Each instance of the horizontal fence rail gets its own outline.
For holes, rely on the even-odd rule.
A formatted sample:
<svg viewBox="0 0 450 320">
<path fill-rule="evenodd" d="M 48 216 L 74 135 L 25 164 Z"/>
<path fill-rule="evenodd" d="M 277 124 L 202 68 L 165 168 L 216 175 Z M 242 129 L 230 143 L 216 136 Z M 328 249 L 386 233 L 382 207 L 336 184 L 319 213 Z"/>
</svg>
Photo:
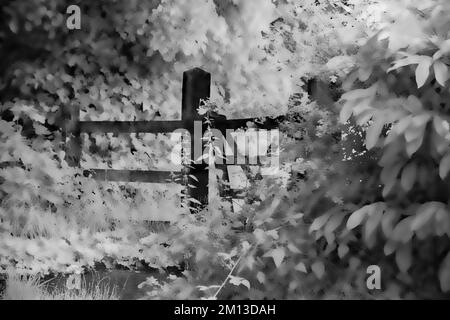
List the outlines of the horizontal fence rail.
<svg viewBox="0 0 450 320">
<path fill-rule="evenodd" d="M 178 120 L 174 120 L 172 121 L 84 121 L 80 122 L 80 132 L 89 133 L 152 133 L 156 134 L 161 133 L 170 133 L 180 128 L 186 127 L 186 121 Z"/>
<path fill-rule="evenodd" d="M 192 121 L 174 120 L 159 120 L 154 121 L 84 121 L 80 122 L 80 132 L 89 133 L 152 133 L 156 134 L 161 133 L 170 133 L 178 129 L 186 129 L 191 125 Z M 278 123 L 285 117 L 280 117 L 273 119 L 266 118 L 259 122 L 257 118 L 232 119 L 212 118 L 214 128 L 221 129 L 230 129 L 235 130 L 241 128 L 246 128 L 249 126 L 255 126 L 259 128 L 270 129 L 278 128 Z"/>
<path fill-rule="evenodd" d="M 160 171 L 150 170 L 146 171 L 142 170 L 128 170 L 106 169 L 87 169 L 89 170 L 84 170 L 84 174 L 89 176 L 97 180 L 102 180 L 118 182 L 131 182 L 154 183 L 182 183 L 182 178 L 175 179 L 175 175 L 180 174 L 182 172 Z"/>
</svg>

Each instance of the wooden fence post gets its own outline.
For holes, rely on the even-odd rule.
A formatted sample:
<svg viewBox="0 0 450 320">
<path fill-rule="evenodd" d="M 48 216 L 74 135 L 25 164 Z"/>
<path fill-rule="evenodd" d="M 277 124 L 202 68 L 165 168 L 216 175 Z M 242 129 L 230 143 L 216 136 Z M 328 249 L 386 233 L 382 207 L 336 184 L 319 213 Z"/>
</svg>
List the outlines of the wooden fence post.
<svg viewBox="0 0 450 320">
<path fill-rule="evenodd" d="M 194 68 L 183 73 L 182 102 L 182 120 L 184 124 L 184 128 L 188 130 L 191 136 L 191 152 L 190 159 L 193 161 L 197 160 L 194 156 L 199 156 L 194 152 L 195 142 L 196 139 L 201 139 L 207 127 L 202 116 L 196 111 L 200 104 L 201 100 L 207 100 L 210 96 L 211 74 L 199 68 Z M 188 189 L 187 193 L 189 197 L 196 200 L 201 204 L 191 203 L 191 206 L 195 209 L 200 209 L 208 204 L 208 194 L 209 190 L 208 186 L 209 178 L 208 164 L 202 160 L 201 163 L 190 163 L 188 182 Z M 194 135 L 194 121 L 202 121 L 202 126 L 200 138 L 197 131 Z M 204 151 L 205 142 L 201 140 L 201 151 Z M 191 177 L 192 175 L 195 179 Z"/>
<path fill-rule="evenodd" d="M 64 119 L 63 128 L 65 135 L 66 139 L 65 152 L 65 159 L 68 164 L 73 167 L 78 167 L 80 163 L 81 157 L 81 142 L 80 131 L 79 110 L 78 106 L 73 105 L 69 105 L 64 107 Z"/>
</svg>

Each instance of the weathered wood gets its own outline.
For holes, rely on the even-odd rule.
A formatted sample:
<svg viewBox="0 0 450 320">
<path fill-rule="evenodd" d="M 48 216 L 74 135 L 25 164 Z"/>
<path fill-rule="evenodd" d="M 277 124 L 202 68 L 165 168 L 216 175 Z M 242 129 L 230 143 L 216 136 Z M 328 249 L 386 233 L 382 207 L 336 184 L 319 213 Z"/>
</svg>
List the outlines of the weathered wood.
<svg viewBox="0 0 450 320">
<path fill-rule="evenodd" d="M 183 73 L 182 102 L 182 120 L 186 121 L 191 122 L 193 127 L 193 120 L 203 120 L 204 117 L 198 113 L 197 109 L 200 106 L 201 100 L 205 100 L 209 99 L 210 95 L 211 74 L 199 68 L 194 68 Z"/>
<path fill-rule="evenodd" d="M 98 169 L 91 169 L 83 171 L 85 175 L 90 176 L 96 180 L 102 181 L 127 182 L 157 183 L 177 183 L 181 184 L 182 180 L 180 179 L 176 181 L 173 179 L 173 174 L 178 172 L 164 171 L 153 171 L 131 170 Z"/>
<path fill-rule="evenodd" d="M 86 133 L 155 133 L 153 134 L 162 133 L 169 133 L 174 131 L 178 129 L 186 127 L 186 122 L 179 120 L 175 120 L 171 121 L 84 121 L 80 123 L 80 131 Z"/>
<path fill-rule="evenodd" d="M 63 110 L 63 116 L 65 120 L 63 124 L 63 129 L 64 135 L 66 139 L 65 152 L 65 159 L 67 163 L 71 166 L 75 167 L 79 166 L 82 151 L 81 144 L 80 130 L 79 111 L 79 107 L 70 103 L 69 105 L 65 106 Z"/>
<path fill-rule="evenodd" d="M 200 115 L 197 110 L 202 100 L 208 100 L 210 95 L 211 74 L 198 68 L 195 68 L 183 73 L 182 102 L 182 120 L 188 126 L 184 127 L 191 133 L 191 161 L 196 161 L 195 157 L 197 154 L 195 151 L 196 144 L 201 145 L 201 151 L 204 151 L 205 142 L 201 140 L 201 144 L 195 143 L 195 139 L 201 139 L 205 131 L 207 126 L 203 120 L 203 116 Z M 203 208 L 208 204 L 209 190 L 208 186 L 209 180 L 208 165 L 204 160 L 199 163 L 190 163 L 187 187 L 188 197 L 195 199 L 199 203 L 190 203 L 194 210 Z M 194 121 L 202 121 L 202 128 L 201 133 L 194 134 Z"/>
<path fill-rule="evenodd" d="M 86 133 L 136 133 L 140 132 L 145 133 L 169 133 L 181 128 L 190 129 L 193 119 L 188 119 L 187 121 L 181 120 L 153 121 L 83 121 L 79 123 L 79 131 Z M 278 127 L 279 123 L 284 117 L 279 117 L 275 118 L 266 118 L 262 119 L 256 118 L 231 119 L 221 118 L 213 119 L 214 123 L 214 127 L 220 130 L 230 129 L 235 130 L 241 128 L 246 128 L 250 125 L 263 129 L 273 129 Z M 199 115 L 200 118 L 194 119 L 200 121 L 202 117 Z"/>
<path fill-rule="evenodd" d="M 244 190 L 237 190 L 231 189 L 230 184 L 230 180 L 228 172 L 228 168 L 226 164 L 217 164 L 215 165 L 216 169 L 223 171 L 222 172 L 222 181 L 218 181 L 220 185 L 221 183 L 223 188 L 219 188 L 219 196 L 228 200 L 232 200 L 234 198 L 242 198 L 241 195 L 243 191 Z"/>
<path fill-rule="evenodd" d="M 226 129 L 230 129 L 235 130 L 241 128 L 246 129 L 249 125 L 261 129 L 266 129 L 268 130 L 278 128 L 280 121 L 284 120 L 284 115 L 276 118 L 252 118 L 234 119 L 214 118 L 213 121 L 213 127 L 219 130 L 224 134 Z"/>
</svg>

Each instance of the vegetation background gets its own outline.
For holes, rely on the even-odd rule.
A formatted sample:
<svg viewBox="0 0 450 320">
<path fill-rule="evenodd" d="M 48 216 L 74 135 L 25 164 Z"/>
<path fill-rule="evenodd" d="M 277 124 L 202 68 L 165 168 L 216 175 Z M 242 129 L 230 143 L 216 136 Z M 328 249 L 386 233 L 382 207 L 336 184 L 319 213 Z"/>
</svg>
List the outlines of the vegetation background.
<svg viewBox="0 0 450 320">
<path fill-rule="evenodd" d="M 445 0 L 272 0 L 202 0 L 194 2 L 169 0 L 137 1 L 104 0 L 100 1 L 2 0 L 0 8 L 0 267 L 31 273 L 81 273 L 101 262 L 109 268 L 120 266 L 135 268 L 141 263 L 160 269 L 184 264 L 183 274 L 162 280 L 151 277 L 141 285 L 149 298 L 288 299 L 311 298 L 446 298 L 450 289 L 450 224 L 449 201 L 450 142 L 448 69 L 450 49 L 450 3 Z M 278 175 L 256 179 L 246 191 L 246 202 L 237 215 L 218 200 L 195 216 L 180 207 L 181 189 L 95 181 L 84 177 L 81 169 L 69 167 L 64 159 L 66 110 L 80 110 L 81 120 L 155 120 L 180 118 L 182 72 L 198 65 L 213 75 L 209 107 L 230 118 L 285 115 L 287 120 L 280 124 L 282 139 L 281 169 Z M 173 149 L 168 136 L 91 134 L 83 136 L 83 166 L 113 168 L 166 168 L 170 165 L 163 160 Z M 366 267 L 376 263 L 382 270 L 382 290 L 367 290 Z M 81 30 L 68 30 L 66 8 L 73 3 L 81 7 Z M 168 219 L 172 224 L 163 230 L 148 228 L 142 221 Z M 319 79 L 313 98 L 305 91 L 307 79 Z"/>
</svg>

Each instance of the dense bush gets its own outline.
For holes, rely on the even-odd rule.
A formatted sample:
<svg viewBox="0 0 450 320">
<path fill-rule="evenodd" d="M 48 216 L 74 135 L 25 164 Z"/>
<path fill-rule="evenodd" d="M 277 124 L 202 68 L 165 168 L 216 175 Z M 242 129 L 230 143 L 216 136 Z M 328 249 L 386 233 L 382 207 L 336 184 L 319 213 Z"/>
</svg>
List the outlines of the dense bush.
<svg viewBox="0 0 450 320">
<path fill-rule="evenodd" d="M 82 120 L 176 119 L 180 116 L 181 72 L 198 65 L 213 74 L 212 100 L 221 113 L 234 116 L 280 114 L 286 113 L 288 100 L 296 85 L 302 85 L 301 76 L 312 76 L 314 68 L 323 64 L 327 57 L 315 53 L 315 45 L 340 54 L 335 38 L 327 36 L 342 22 L 329 19 L 322 33 L 316 29 L 323 21 L 316 13 L 325 12 L 329 5 L 309 1 L 306 7 L 288 2 L 224 1 L 201 1 L 195 8 L 175 1 L 126 2 L 102 1 L 94 3 L 42 0 L 38 1 L 6 1 L 2 2 L 0 34 L 2 49 L 1 78 L 1 127 L 2 183 L 0 187 L 2 194 L 2 264 L 15 263 L 36 270 L 71 270 L 72 266 L 90 265 L 105 254 L 119 260 L 137 258 L 151 261 L 154 266 L 178 263 L 160 252 L 159 242 L 146 249 L 132 244 L 149 235 L 147 231 L 129 233 L 136 228 L 136 221 L 165 218 L 172 221 L 175 217 L 161 217 L 159 212 L 174 213 L 173 208 L 153 206 L 165 193 L 128 186 L 124 189 L 106 181 L 99 184 L 83 177 L 80 170 L 69 168 L 65 162 L 65 128 L 69 113 L 79 112 Z M 83 163 L 97 167 L 116 167 L 130 164 L 133 157 L 143 168 L 157 165 L 158 153 L 168 154 L 157 139 L 137 137 L 92 135 L 84 138 L 84 150 L 94 155 L 83 154 Z M 68 30 L 65 25 L 67 15 L 65 11 L 69 4 L 80 4 L 82 15 L 82 30 Z M 60 262 L 55 262 L 52 257 L 58 251 L 67 251 Z M 174 255 L 184 257 L 182 248 Z M 295 20 L 298 13 L 303 16 L 302 21 Z M 105 160 L 100 164 L 95 153 Z M 354 20 L 349 14 L 343 19 Z M 309 49 L 300 52 L 299 46 Z M 335 12 L 344 12 L 338 6 Z M 98 243 L 110 241 L 111 245 Z"/>
<path fill-rule="evenodd" d="M 352 230 L 362 225 L 365 242 L 368 248 L 382 244 L 384 256 L 393 255 L 397 266 L 396 275 L 411 291 L 431 294 L 439 288 L 444 292 L 449 291 L 449 246 L 448 237 L 450 233 L 448 198 L 449 144 L 448 105 L 448 58 L 447 39 L 450 30 L 447 17 L 450 9 L 450 5 L 444 1 L 403 1 L 390 8 L 386 26 L 373 36 L 361 50 L 357 62 L 358 69 L 350 74 L 345 86 L 348 91 L 342 98 L 344 103 L 341 112 L 341 119 L 344 123 L 352 114 L 359 125 L 364 126 L 366 149 L 378 149 L 381 154 L 377 164 L 380 168 L 376 182 L 381 186 L 376 199 L 365 199 L 365 206 L 353 213 L 347 221 L 347 228 Z"/>
<path fill-rule="evenodd" d="M 170 296 L 176 293 L 182 298 L 192 295 L 220 298 L 331 298 L 432 298 L 445 297 L 449 289 L 449 254 L 448 163 L 449 129 L 447 103 L 448 11 L 450 7 L 445 1 L 403 1 L 393 4 L 387 2 L 388 14 L 382 17 L 379 30 L 364 43 L 354 57 L 336 57 L 328 62 L 333 65 L 347 61 L 341 101 L 340 126 L 320 112 L 321 107 L 314 105 L 311 112 L 302 115 L 306 121 L 303 140 L 292 144 L 299 161 L 292 164 L 293 173 L 299 172 L 301 179 L 295 181 L 295 173 L 287 185 L 264 179 L 252 190 L 262 202 L 244 209 L 245 223 L 240 232 L 229 234 L 233 249 L 225 242 L 222 248 L 229 249 L 218 257 L 211 251 L 205 260 L 223 266 L 223 271 L 212 274 L 210 266 L 199 265 L 198 270 L 187 274 L 187 279 L 177 279 L 169 285 L 148 281 Z M 367 266 L 377 264 L 382 271 L 382 290 L 369 291 L 366 286 Z M 339 129 L 343 132 L 339 141 L 334 140 Z M 285 140 L 284 147 L 288 155 L 291 150 Z M 309 110 L 304 102 L 300 109 Z"/>
<path fill-rule="evenodd" d="M 0 162 L 0 264 L 39 271 L 78 271 L 101 260 L 132 266 L 139 259 L 158 269 L 184 262 L 184 277 L 172 277 L 162 283 L 150 277 L 143 285 L 151 298 L 390 298 L 444 297 L 450 286 L 448 179 L 450 168 L 448 102 L 449 4 L 444 0 L 361 1 L 296 1 L 202 0 L 195 7 L 179 1 L 69 1 L 81 5 L 82 30 L 69 31 L 65 26 L 67 1 L 40 0 L 36 1 L 3 1 L 0 16 L 1 59 L 0 64 Z M 160 212 L 175 212 L 172 207 L 158 207 L 167 192 L 128 185 L 121 187 L 108 181 L 96 182 L 83 176 L 81 170 L 67 166 L 64 154 L 66 111 L 79 112 L 83 120 L 179 119 L 182 72 L 197 65 L 210 72 L 213 78 L 210 106 L 229 117 L 287 115 L 283 124 L 281 167 L 278 175 L 253 180 L 247 191 L 247 202 L 238 215 L 231 212 L 217 198 L 208 209 L 193 215 L 181 210 L 169 219 L 175 222 L 160 233 L 145 227 L 144 220 L 161 219 Z M 151 136 L 84 135 L 84 148 L 94 156 L 83 155 L 84 164 L 116 168 L 125 165 L 158 166 L 157 157 L 170 153 L 171 146 Z M 366 286 L 367 266 L 377 264 L 382 271 L 382 290 L 369 291 Z M 305 82 L 309 77 L 320 80 L 313 96 L 306 95 Z M 174 203 L 180 201 L 181 194 L 175 195 Z"/>
</svg>

